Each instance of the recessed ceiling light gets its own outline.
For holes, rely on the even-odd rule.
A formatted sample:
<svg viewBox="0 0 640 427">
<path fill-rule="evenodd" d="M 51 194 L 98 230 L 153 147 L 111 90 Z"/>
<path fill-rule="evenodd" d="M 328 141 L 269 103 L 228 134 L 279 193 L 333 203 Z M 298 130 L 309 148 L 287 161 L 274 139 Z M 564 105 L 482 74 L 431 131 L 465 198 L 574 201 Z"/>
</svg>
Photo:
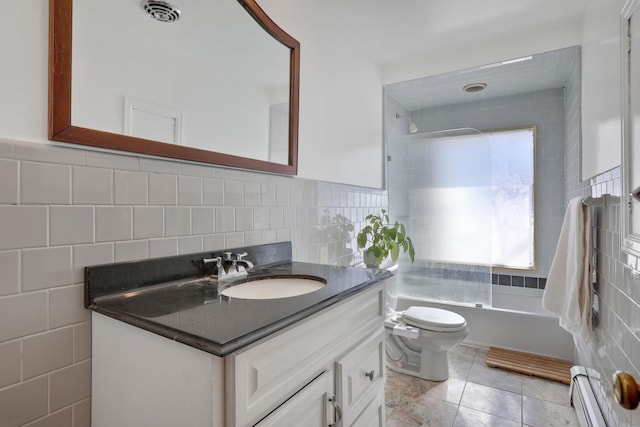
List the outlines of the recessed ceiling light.
<svg viewBox="0 0 640 427">
<path fill-rule="evenodd" d="M 487 85 L 486 83 L 470 83 L 466 85 L 463 88 L 464 91 L 470 93 L 478 92 L 482 91 L 486 89 Z"/>
</svg>

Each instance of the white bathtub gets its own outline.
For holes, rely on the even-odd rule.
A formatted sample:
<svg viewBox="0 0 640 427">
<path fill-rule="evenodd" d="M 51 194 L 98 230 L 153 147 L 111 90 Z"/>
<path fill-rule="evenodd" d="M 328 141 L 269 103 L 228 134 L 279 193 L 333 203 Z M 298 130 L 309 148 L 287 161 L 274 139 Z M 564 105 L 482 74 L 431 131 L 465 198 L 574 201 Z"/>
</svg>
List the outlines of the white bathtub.
<svg viewBox="0 0 640 427">
<path fill-rule="evenodd" d="M 541 305 L 542 291 L 524 288 L 516 288 L 493 285 L 492 295 L 493 307 L 477 307 L 467 304 L 444 303 L 439 301 L 398 296 L 397 309 L 402 311 L 410 306 L 431 306 L 446 309 L 464 316 L 469 325 L 470 333 L 464 342 L 468 344 L 486 348 L 493 346 L 557 358 L 574 362 L 574 345 L 572 336 L 558 325 L 558 318 L 555 314 L 543 309 Z"/>
</svg>

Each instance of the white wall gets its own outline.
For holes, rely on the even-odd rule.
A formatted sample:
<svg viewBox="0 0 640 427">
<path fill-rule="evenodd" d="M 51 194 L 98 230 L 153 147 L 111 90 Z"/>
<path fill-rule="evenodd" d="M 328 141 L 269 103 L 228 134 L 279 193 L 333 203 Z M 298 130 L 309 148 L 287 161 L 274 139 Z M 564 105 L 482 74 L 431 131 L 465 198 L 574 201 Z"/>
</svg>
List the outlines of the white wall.
<svg viewBox="0 0 640 427">
<path fill-rule="evenodd" d="M 382 187 L 382 85 L 377 68 L 362 54 L 358 54 L 348 42 L 349 38 L 343 29 L 334 28 L 317 19 L 320 2 L 293 2 L 289 5 L 273 1 L 265 1 L 263 7 L 279 21 L 282 15 L 281 26 L 301 42 L 301 72 L 299 154 L 299 177 L 378 188 Z M 4 12 L 0 18 L 1 53 L 4 62 L 0 72 L 0 137 L 49 144 L 47 137 L 48 4 L 47 0 L 4 0 L 3 5 Z"/>
<path fill-rule="evenodd" d="M 27 1 L 15 0 L 4 0 L 3 5 L 4 12 L 0 15 L 0 53 L 3 65 L 0 70 L 0 137 L 42 142 L 47 141 L 47 82 L 48 52 L 47 48 L 48 38 L 48 0 Z"/>
<path fill-rule="evenodd" d="M 620 77 L 621 73 L 620 62 L 620 12 L 625 1 L 619 0 L 604 2 L 597 0 L 589 0 L 584 17 L 582 55 L 582 147 L 581 180 L 588 179 L 620 165 L 621 155 L 621 92 Z"/>
<path fill-rule="evenodd" d="M 377 68 L 357 47 L 349 29 L 336 27 L 323 13 L 322 2 L 317 0 L 291 1 L 261 0 L 260 4 L 277 23 L 301 43 L 300 115 L 299 148 L 299 177 L 380 188 L 382 184 L 382 132 L 382 82 Z"/>
</svg>

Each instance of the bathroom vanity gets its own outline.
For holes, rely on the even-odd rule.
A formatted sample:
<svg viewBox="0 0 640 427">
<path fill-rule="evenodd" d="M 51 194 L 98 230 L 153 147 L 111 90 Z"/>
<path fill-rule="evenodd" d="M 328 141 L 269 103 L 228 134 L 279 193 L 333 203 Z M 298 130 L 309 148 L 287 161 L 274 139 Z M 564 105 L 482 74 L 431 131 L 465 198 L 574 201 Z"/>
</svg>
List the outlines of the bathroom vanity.
<svg viewBox="0 0 640 427">
<path fill-rule="evenodd" d="M 292 262 L 289 242 L 240 249 L 257 265 L 245 277 L 232 282 L 230 286 L 263 277 L 313 277 L 326 283 L 320 289 L 303 295 L 286 298 L 256 299 L 230 298 L 201 283 L 193 287 L 194 280 L 203 274 L 198 258 L 218 256 L 210 253 L 86 268 L 86 306 L 92 310 L 93 345 L 92 422 L 93 427 L 120 426 L 280 426 L 291 425 L 314 426 L 384 426 L 384 312 L 383 283 L 391 274 L 385 271 Z"/>
</svg>

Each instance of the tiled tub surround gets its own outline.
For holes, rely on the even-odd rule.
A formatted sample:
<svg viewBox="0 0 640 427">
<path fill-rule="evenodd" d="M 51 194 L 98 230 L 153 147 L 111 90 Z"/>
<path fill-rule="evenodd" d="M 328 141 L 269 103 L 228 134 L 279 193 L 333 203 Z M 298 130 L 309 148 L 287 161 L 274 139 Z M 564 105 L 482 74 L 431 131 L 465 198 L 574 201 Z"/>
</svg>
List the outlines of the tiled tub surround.
<svg viewBox="0 0 640 427">
<path fill-rule="evenodd" d="M 366 215 L 386 205 L 386 192 L 379 190 L 219 168 L 201 165 L 0 139 L 0 322 L 0 426 L 45 425 L 85 427 L 90 425 L 91 329 L 89 311 L 83 307 L 83 270 L 84 266 L 216 250 L 281 241 L 292 241 L 295 261 L 348 264 L 358 260 L 349 254 L 356 251 L 355 234 L 362 225 Z M 355 229 L 345 239 L 339 214 Z"/>
<path fill-rule="evenodd" d="M 284 299 L 261 299 L 251 300 L 231 298 L 219 295 L 215 285 L 211 283 L 203 286 L 184 284 L 206 275 L 199 266 L 203 258 L 222 257 L 222 253 L 205 253 L 91 267 L 86 269 L 86 305 L 94 311 L 106 315 L 218 356 L 225 356 L 271 334 L 295 323 L 339 301 L 345 299 L 392 275 L 387 271 L 296 262 L 291 261 L 291 242 L 285 242 L 241 248 L 225 249 L 233 253 L 247 253 L 245 258 L 255 263 L 255 267 L 244 276 L 224 285 L 232 286 L 260 278 L 293 276 L 318 278 L 326 284 L 315 292 Z"/>
<path fill-rule="evenodd" d="M 554 253 L 562 222 L 564 211 L 564 180 L 565 144 L 570 140 L 568 132 L 575 110 L 571 103 L 572 95 L 561 88 L 540 91 L 465 103 L 451 104 L 408 112 L 422 133 L 426 132 L 469 127 L 485 131 L 520 127 L 533 125 L 537 126 L 535 154 L 536 175 L 535 198 L 536 270 L 521 274 L 533 277 L 547 277 Z M 389 198 L 390 211 L 402 222 L 406 216 L 410 216 L 411 197 L 407 190 L 412 188 L 411 182 L 424 166 L 420 163 L 407 159 L 391 161 L 404 161 L 408 165 L 394 180 L 390 177 Z M 386 107 L 390 111 L 397 111 L 397 105 L 391 97 L 385 97 Z M 406 121 L 386 119 L 406 132 Z M 387 129 L 389 135 L 398 135 L 398 129 Z"/>
<path fill-rule="evenodd" d="M 546 278 L 540 277 L 533 277 L 517 275 L 502 274 L 498 274 L 494 273 L 491 280 L 493 285 L 509 286 L 518 287 L 523 287 L 533 289 L 544 289 L 546 286 Z"/>
</svg>

